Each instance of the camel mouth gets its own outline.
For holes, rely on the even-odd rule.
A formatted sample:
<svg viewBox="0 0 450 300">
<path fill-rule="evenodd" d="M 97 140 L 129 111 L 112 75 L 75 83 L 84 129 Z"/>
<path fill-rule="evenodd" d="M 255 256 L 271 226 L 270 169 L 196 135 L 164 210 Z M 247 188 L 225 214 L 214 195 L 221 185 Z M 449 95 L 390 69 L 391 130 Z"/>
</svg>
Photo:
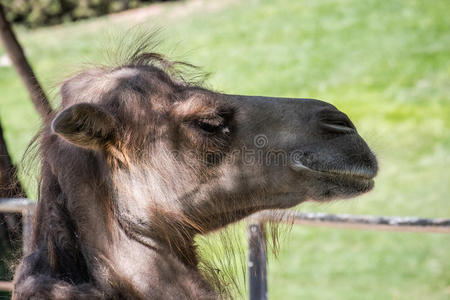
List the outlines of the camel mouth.
<svg viewBox="0 0 450 300">
<path fill-rule="evenodd" d="M 374 185 L 374 178 L 377 173 L 376 167 L 374 169 L 365 167 L 346 169 L 340 169 L 332 168 L 328 169 L 322 168 L 314 168 L 306 165 L 299 161 L 297 161 L 290 165 L 291 169 L 297 172 L 305 171 L 310 172 L 332 178 L 336 181 L 342 181 L 343 184 L 350 184 L 355 183 L 356 185 L 365 187 L 368 190 L 372 189 Z"/>
</svg>

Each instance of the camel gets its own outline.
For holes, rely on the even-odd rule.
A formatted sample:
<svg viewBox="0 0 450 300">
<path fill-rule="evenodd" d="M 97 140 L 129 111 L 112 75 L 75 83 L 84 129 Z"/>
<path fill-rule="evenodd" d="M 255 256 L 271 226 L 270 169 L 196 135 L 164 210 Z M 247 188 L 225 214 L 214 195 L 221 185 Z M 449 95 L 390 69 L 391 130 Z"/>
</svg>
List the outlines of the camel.
<svg viewBox="0 0 450 300">
<path fill-rule="evenodd" d="M 197 248 L 194 238 L 225 227 L 261 210 L 290 208 L 306 201 L 325 201 L 356 196 L 372 190 L 377 169 L 377 160 L 348 117 L 332 105 L 320 100 L 234 95 L 215 92 L 185 79 L 175 71 L 177 63 L 165 59 L 162 55 L 143 51 L 141 46 L 120 66 L 106 67 L 91 67 L 64 81 L 60 87 L 61 104 L 59 109 L 49 116 L 37 138 L 41 166 L 39 192 L 30 250 L 23 258 L 15 273 L 13 299 L 220 299 L 225 297 L 199 270 Z"/>
</svg>

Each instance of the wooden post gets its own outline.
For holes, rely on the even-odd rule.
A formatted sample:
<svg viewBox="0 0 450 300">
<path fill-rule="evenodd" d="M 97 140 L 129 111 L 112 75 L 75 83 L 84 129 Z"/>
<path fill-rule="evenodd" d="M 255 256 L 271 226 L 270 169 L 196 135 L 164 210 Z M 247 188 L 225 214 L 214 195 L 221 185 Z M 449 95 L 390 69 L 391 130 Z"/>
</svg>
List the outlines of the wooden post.
<svg viewBox="0 0 450 300">
<path fill-rule="evenodd" d="M 10 25 L 6 18 L 3 6 L 4 5 L 0 4 L 0 36 L 6 51 L 19 75 L 30 95 L 32 101 L 36 109 L 44 121 L 52 110 L 45 93 L 39 83 L 34 73 L 25 56 L 22 48 L 18 42 Z"/>
<path fill-rule="evenodd" d="M 267 273 L 266 269 L 267 259 L 267 255 L 265 237 L 263 233 L 263 229 L 261 224 L 250 224 L 248 228 L 248 246 L 249 252 L 248 257 L 249 279 L 249 284 L 250 300 L 267 300 Z"/>
<path fill-rule="evenodd" d="M 122 5 L 121 10 L 125 10 L 129 9 L 129 0 L 123 0 L 121 1 Z"/>
<path fill-rule="evenodd" d="M 19 197 L 25 197 L 25 192 L 20 183 L 17 176 L 17 169 L 13 164 L 7 148 L 6 142 L 4 138 L 1 123 L 0 126 L 0 197 L 8 198 Z M 12 249 L 15 241 L 20 241 L 21 221 L 22 216 L 17 211 L 7 215 L 0 211 L 0 264 L 3 264 L 3 255 Z"/>
<path fill-rule="evenodd" d="M 3 6 L 0 2 L 0 36 L 6 51 L 21 79 L 29 93 L 31 101 L 43 120 L 47 119 L 52 110 L 47 98 L 24 54 L 24 52 L 17 39 L 9 22 L 7 21 Z M 0 124 L 0 197 L 24 197 L 25 193 L 16 175 L 16 168 L 12 163 L 3 137 Z M 31 217 L 28 213 L 23 215 L 23 221 L 20 223 L 20 214 L 6 217 L 4 214 L 0 214 L 0 220 L 9 220 L 9 223 L 16 221 L 17 226 L 8 226 L 11 228 L 18 228 L 22 227 L 24 237 L 29 233 L 29 229 L 19 225 L 24 225 L 31 228 L 30 221 Z M 8 240 L 9 248 L 12 246 L 10 240 L 18 240 L 14 237 L 13 239 L 8 235 L 13 235 L 15 232 L 6 227 L 0 229 L 0 240 Z M 23 244 L 24 254 L 28 249 L 27 240 L 22 240 Z M 7 226 L 2 224 L 0 222 L 0 226 Z M 6 232 L 6 234 L 1 234 L 2 232 Z M 2 253 L 0 254 L 1 259 Z"/>
</svg>

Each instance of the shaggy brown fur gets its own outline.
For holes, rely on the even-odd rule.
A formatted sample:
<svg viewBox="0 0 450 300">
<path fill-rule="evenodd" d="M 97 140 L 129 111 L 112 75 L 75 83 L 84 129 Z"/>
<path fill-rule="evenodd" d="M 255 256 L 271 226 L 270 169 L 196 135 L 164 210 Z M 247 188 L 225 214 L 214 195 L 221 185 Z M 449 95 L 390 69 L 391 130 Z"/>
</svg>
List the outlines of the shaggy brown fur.
<svg viewBox="0 0 450 300">
<path fill-rule="evenodd" d="M 377 168 L 375 158 L 348 118 L 332 106 L 322 101 L 305 99 L 273 99 L 219 94 L 186 82 L 172 70 L 175 65 L 156 54 L 143 52 L 144 47 L 139 47 L 126 64 L 112 68 L 102 67 L 89 69 L 65 81 L 61 87 L 62 104 L 58 113 L 48 119 L 38 139 L 42 165 L 38 200 L 31 252 L 24 257 L 15 275 L 14 299 L 211 299 L 226 297 L 212 280 L 214 276 L 205 276 L 200 272 L 194 237 L 226 226 L 262 209 L 291 207 L 305 200 L 326 200 L 338 197 L 349 197 L 371 190 Z M 289 156 L 285 163 L 272 163 L 264 159 L 273 150 Z M 254 137 L 262 134 L 266 140 L 263 146 Z M 250 161 L 244 155 L 255 158 Z"/>
</svg>

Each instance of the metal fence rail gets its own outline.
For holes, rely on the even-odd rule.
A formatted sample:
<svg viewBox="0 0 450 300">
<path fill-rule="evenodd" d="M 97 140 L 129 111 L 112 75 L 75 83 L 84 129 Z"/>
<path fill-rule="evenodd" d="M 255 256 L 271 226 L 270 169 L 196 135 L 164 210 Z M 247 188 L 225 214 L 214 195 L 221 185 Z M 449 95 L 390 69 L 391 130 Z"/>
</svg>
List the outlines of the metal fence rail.
<svg viewBox="0 0 450 300">
<path fill-rule="evenodd" d="M 25 198 L 0 198 L 0 212 L 5 213 L 21 213 L 25 210 L 32 209 L 34 209 L 35 203 L 35 202 L 29 199 Z"/>
<path fill-rule="evenodd" d="M 346 228 L 353 229 L 376 230 L 411 232 L 444 233 L 450 233 L 450 219 L 431 219 L 412 217 L 387 217 L 381 216 L 337 214 L 315 213 L 306 213 L 291 211 L 285 213 L 281 213 L 274 211 L 262 211 L 253 217 L 261 222 L 281 222 L 289 224 Z"/>
<path fill-rule="evenodd" d="M 290 224 L 353 229 L 416 232 L 450 234 L 450 219 L 429 219 L 413 217 L 396 217 L 364 216 L 341 214 L 311 213 L 304 213 L 292 211 L 287 212 L 267 211 L 263 211 L 252 216 L 251 223 L 248 228 L 249 262 L 249 282 L 250 300 L 267 300 L 267 271 L 266 267 L 267 263 L 266 246 L 262 231 L 262 227 L 265 222 L 278 222 Z"/>
</svg>

